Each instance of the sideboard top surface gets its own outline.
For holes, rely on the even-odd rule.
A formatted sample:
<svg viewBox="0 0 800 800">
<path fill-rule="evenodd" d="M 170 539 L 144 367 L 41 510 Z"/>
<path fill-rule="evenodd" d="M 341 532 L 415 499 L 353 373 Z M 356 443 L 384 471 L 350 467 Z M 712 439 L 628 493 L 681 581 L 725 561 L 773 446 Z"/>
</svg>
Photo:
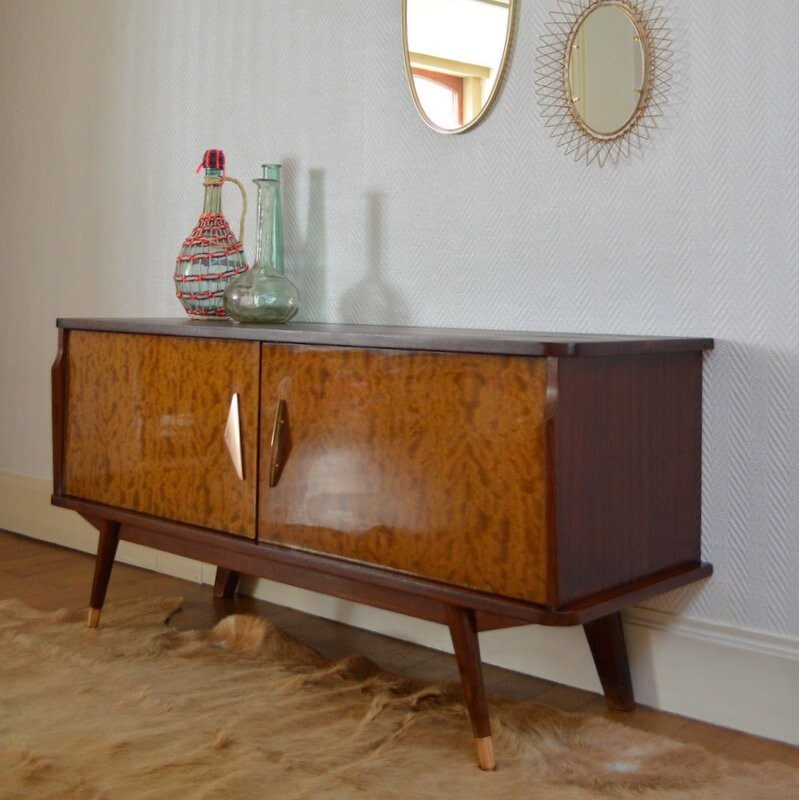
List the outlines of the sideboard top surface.
<svg viewBox="0 0 800 800">
<path fill-rule="evenodd" d="M 714 340 L 710 338 L 694 338 L 558 333 L 365 325 L 337 323 L 308 323 L 298 322 L 279 325 L 250 325 L 234 323 L 228 320 L 198 320 L 183 318 L 65 318 L 56 320 L 59 328 L 113 332 L 244 340 L 275 343 L 451 352 L 464 352 L 526 356 L 549 356 L 556 357 L 629 355 L 644 353 L 700 351 L 713 349 Z"/>
</svg>

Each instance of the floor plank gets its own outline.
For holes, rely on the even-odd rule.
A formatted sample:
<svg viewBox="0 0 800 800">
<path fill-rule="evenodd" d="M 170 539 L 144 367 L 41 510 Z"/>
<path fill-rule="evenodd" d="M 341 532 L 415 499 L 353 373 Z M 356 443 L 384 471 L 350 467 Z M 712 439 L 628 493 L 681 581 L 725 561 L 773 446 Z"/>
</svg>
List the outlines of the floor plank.
<svg viewBox="0 0 800 800">
<path fill-rule="evenodd" d="M 785 743 L 753 737 L 740 733 L 730 743 L 720 749 L 720 754 L 733 760 L 757 762 L 772 761 L 781 761 L 788 764 L 787 759 L 793 758 L 791 765 L 797 767 L 797 748 Z"/>
<path fill-rule="evenodd" d="M 260 615 L 333 660 L 359 651 L 389 671 L 434 682 L 458 683 L 458 673 L 454 656 L 241 595 L 229 600 L 212 598 L 212 588 L 119 563 L 114 566 L 107 600 L 124 599 L 157 594 L 184 597 L 183 607 L 169 622 L 179 629 L 208 628 L 230 613 L 247 613 Z M 798 747 L 764 739 L 641 706 L 632 712 L 612 712 L 600 695 L 489 665 L 485 665 L 484 678 L 488 693 L 515 700 L 534 700 L 566 710 L 599 715 L 638 729 L 652 732 L 683 742 L 694 744 L 733 759 L 751 762 L 778 761 L 798 768 Z M 0 599 L 16 597 L 41 610 L 87 606 L 94 566 L 94 557 L 0 530 Z"/>
<path fill-rule="evenodd" d="M 742 733 L 733 730 L 693 720 L 689 720 L 671 735 L 672 739 L 688 744 L 697 744 L 712 752 L 720 752 Z"/>
<path fill-rule="evenodd" d="M 590 702 L 573 710 L 599 715 L 616 722 L 645 731 L 674 738 L 677 733 L 687 722 L 686 718 L 673 714 L 656 710 L 645 706 L 639 706 L 632 712 L 611 710 L 602 696 L 594 695 Z M 705 724 L 697 722 L 697 726 Z"/>
</svg>

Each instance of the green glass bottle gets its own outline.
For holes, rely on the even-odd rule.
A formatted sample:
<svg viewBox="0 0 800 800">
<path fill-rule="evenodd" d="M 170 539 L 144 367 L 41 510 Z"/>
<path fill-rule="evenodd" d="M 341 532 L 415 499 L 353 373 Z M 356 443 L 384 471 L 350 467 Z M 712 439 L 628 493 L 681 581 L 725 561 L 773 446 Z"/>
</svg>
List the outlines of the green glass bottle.
<svg viewBox="0 0 800 800">
<path fill-rule="evenodd" d="M 231 318 L 240 323 L 285 323 L 296 314 L 299 306 L 299 296 L 296 287 L 285 277 L 280 180 L 281 164 L 262 164 L 263 176 L 254 180 L 258 189 L 257 214 L 258 225 L 255 262 L 250 269 L 230 282 L 224 292 L 223 301 L 225 310 Z"/>
</svg>

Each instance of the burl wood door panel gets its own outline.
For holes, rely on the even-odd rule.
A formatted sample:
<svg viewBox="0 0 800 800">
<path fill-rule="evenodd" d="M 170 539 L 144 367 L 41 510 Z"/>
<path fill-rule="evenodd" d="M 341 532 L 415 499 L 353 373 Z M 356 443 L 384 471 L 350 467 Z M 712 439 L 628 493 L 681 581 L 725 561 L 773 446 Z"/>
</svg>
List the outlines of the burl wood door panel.
<svg viewBox="0 0 800 800">
<path fill-rule="evenodd" d="M 546 365 L 542 358 L 266 345 L 262 348 L 262 418 L 259 511 L 259 539 L 384 566 L 454 584 L 544 603 L 546 584 L 546 489 L 544 429 Z M 284 400 L 289 427 L 285 457 L 276 485 L 269 487 L 272 429 L 279 400 Z"/>
<path fill-rule="evenodd" d="M 254 538 L 256 510 L 259 343 L 78 331 L 69 333 L 64 471 L 64 490 L 66 494 L 170 519 Z M 223 437 L 233 393 L 238 393 L 244 480 L 238 479 Z"/>
</svg>

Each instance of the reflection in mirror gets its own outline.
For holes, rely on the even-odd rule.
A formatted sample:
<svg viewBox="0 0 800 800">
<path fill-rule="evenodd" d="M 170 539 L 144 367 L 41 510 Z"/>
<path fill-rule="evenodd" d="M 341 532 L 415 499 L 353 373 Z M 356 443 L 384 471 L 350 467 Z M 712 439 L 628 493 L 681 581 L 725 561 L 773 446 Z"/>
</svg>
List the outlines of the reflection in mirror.
<svg viewBox="0 0 800 800">
<path fill-rule="evenodd" d="M 486 112 L 497 91 L 510 37 L 514 0 L 403 0 L 404 46 L 406 69 L 412 96 L 419 112 L 426 124 L 438 131 L 449 133 L 463 131 L 475 124 Z"/>
<path fill-rule="evenodd" d="M 569 56 L 569 94 L 573 108 L 582 123 L 592 132 L 601 136 L 611 135 L 622 129 L 633 117 L 641 102 L 646 79 L 645 70 L 646 59 L 643 47 L 643 34 L 629 14 L 615 2 L 593 8 L 574 33 Z"/>
<path fill-rule="evenodd" d="M 554 0 L 555 6 L 550 15 L 538 49 L 536 90 L 545 126 L 568 155 L 587 164 L 615 163 L 631 154 L 631 148 L 641 148 L 650 137 L 668 101 L 672 55 L 672 42 L 667 20 L 654 0 L 566 0 Z"/>
</svg>

